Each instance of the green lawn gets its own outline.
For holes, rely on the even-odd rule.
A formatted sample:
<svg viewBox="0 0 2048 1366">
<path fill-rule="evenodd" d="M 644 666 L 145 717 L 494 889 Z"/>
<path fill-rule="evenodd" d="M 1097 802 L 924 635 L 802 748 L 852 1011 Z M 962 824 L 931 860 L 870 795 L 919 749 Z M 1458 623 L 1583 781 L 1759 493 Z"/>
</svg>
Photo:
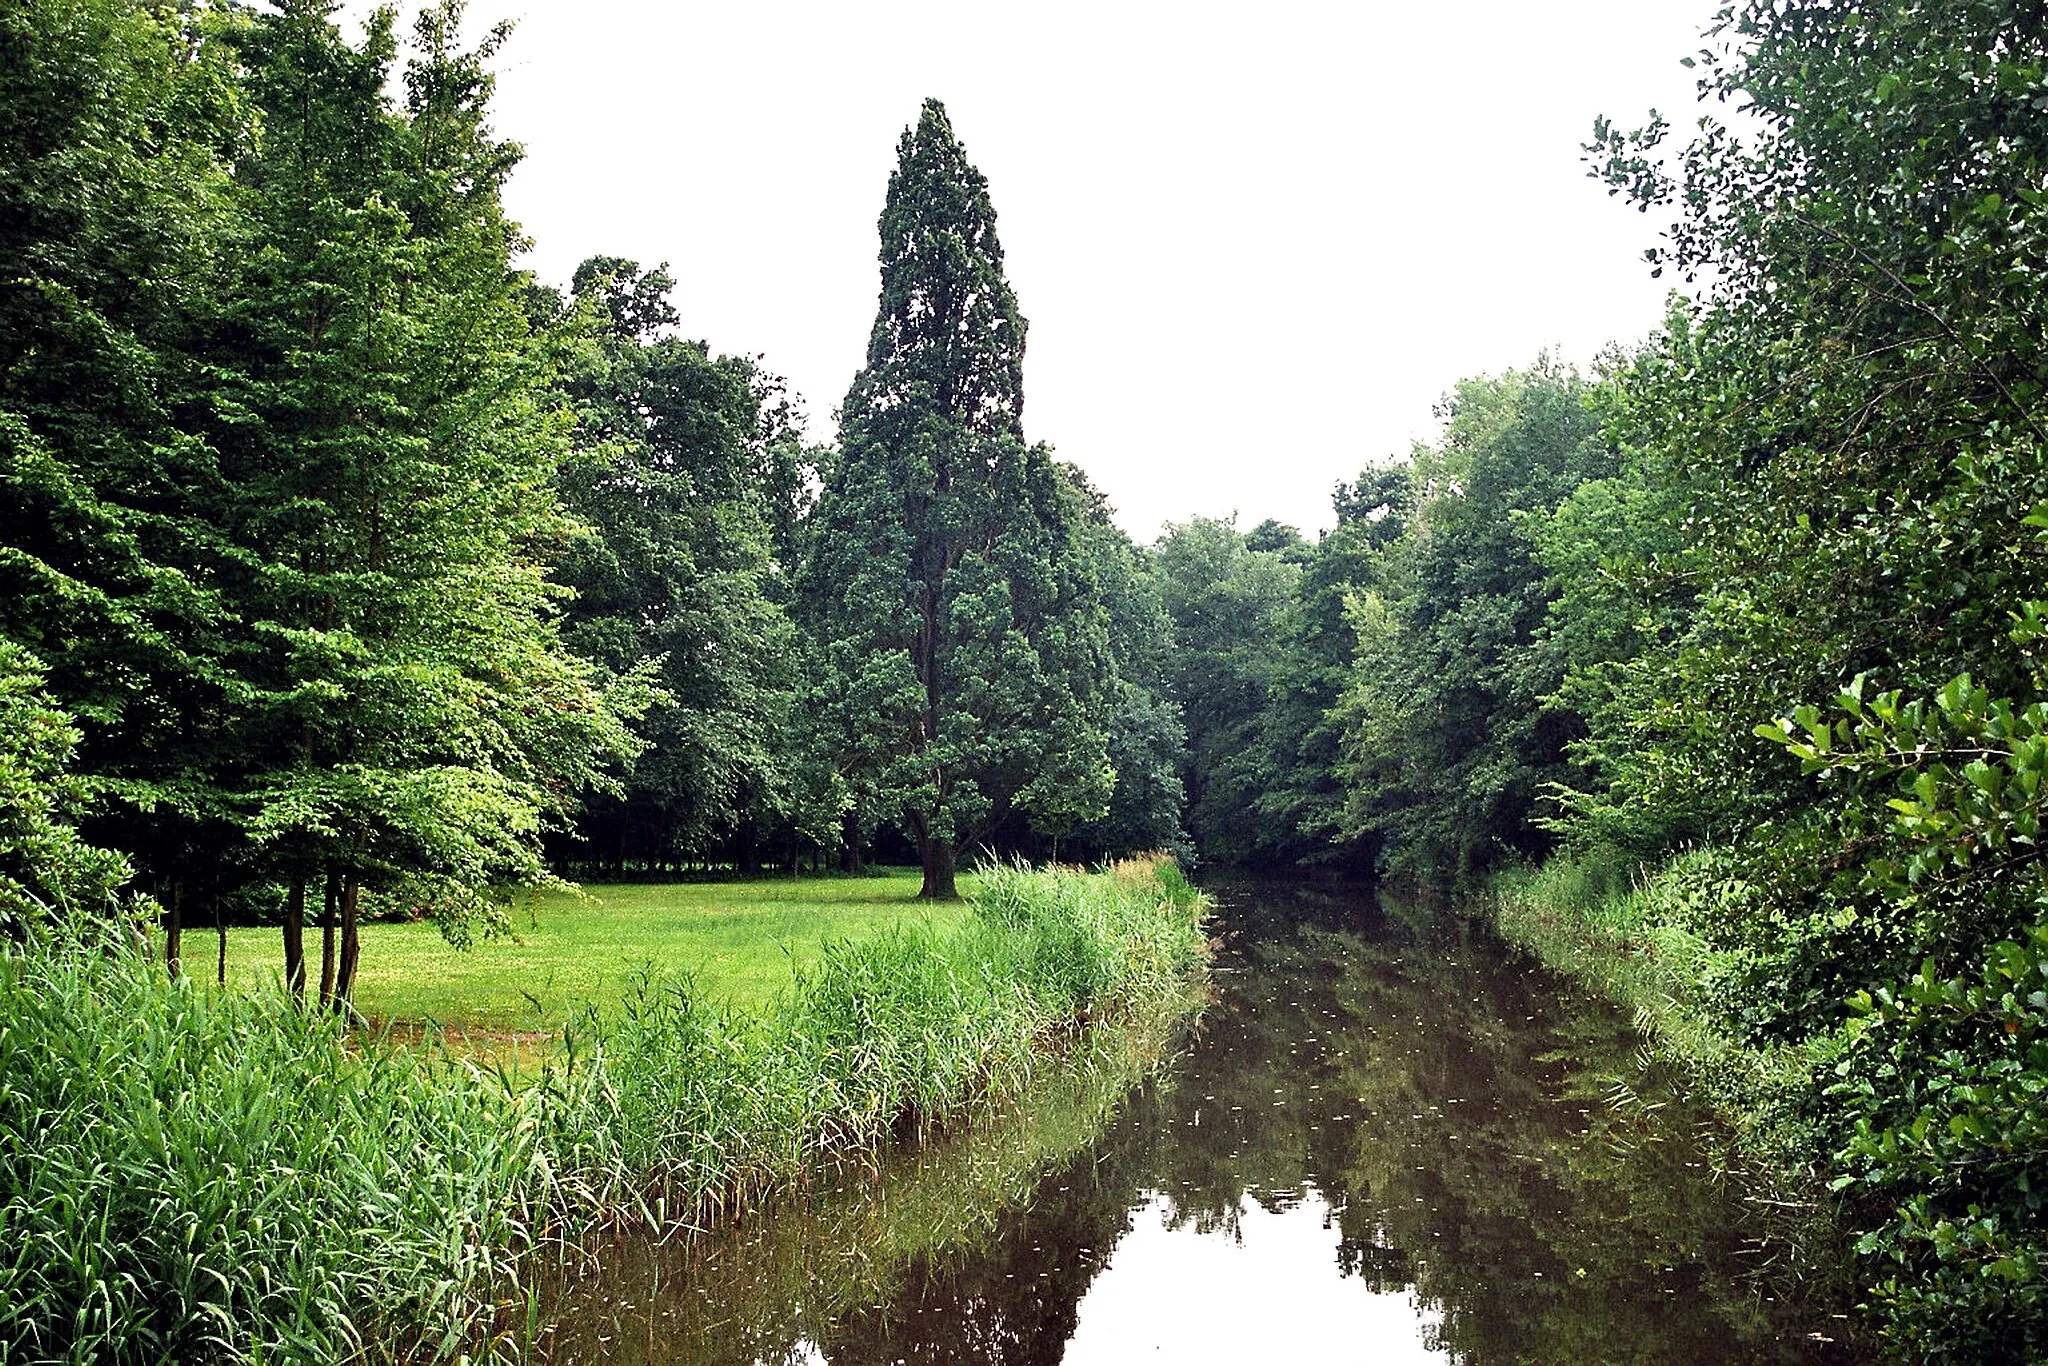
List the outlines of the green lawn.
<svg viewBox="0 0 2048 1366">
<path fill-rule="evenodd" d="M 466 1031 L 521 1034 L 555 1029 L 587 1003 L 603 1007 L 629 988 L 634 973 L 650 965 L 665 971 L 691 973 L 704 993 L 739 1007 L 764 1003 L 790 981 L 794 966 L 817 960 L 823 940 L 856 938 L 906 920 L 957 917 L 960 908 L 919 903 L 915 870 L 894 870 L 882 877 L 781 878 L 657 885 L 587 885 L 584 897 L 550 893 L 514 912 L 517 939 L 480 942 L 466 952 L 454 949 L 427 923 L 364 925 L 356 1005 L 374 1021 L 420 1022 L 429 1019 Z M 275 927 L 230 930 L 228 962 L 229 982 L 252 982 L 282 973 L 282 943 Z M 213 967 L 210 935 L 188 936 L 188 962 L 196 974 Z M 308 928 L 309 973 L 318 973 L 319 931 Z"/>
</svg>

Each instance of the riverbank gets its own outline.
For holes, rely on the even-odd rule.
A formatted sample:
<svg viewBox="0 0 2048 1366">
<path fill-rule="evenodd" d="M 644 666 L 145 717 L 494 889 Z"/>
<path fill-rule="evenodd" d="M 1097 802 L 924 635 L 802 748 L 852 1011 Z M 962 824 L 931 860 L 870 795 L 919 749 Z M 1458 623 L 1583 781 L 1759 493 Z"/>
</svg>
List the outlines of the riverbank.
<svg viewBox="0 0 2048 1366">
<path fill-rule="evenodd" d="M 286 1360 L 429 1359 L 513 1353 L 529 1331 L 533 1270 L 545 1260 L 573 1262 L 598 1231 L 713 1222 L 836 1160 L 861 1157 L 903 1130 L 962 1122 L 1017 1091 L 1089 1031 L 1194 1006 L 1207 953 L 1205 902 L 1167 861 L 1143 861 L 1099 873 L 998 871 L 986 877 L 956 925 L 908 924 L 826 950 L 769 1009 L 742 1012 L 707 1002 L 679 978 L 645 978 L 600 1030 L 567 1034 L 528 1086 L 448 1055 L 347 1035 L 336 1022 L 297 1013 L 276 992 L 209 992 L 165 981 L 156 965 L 124 946 L 10 949 L 0 967 L 0 1229 L 22 1254 L 0 1269 L 0 1337 L 33 1358 Z"/>
<path fill-rule="evenodd" d="M 1790 1180 L 1811 1182 L 1814 1173 L 1804 1165 L 1813 1140 L 1801 1117 L 1800 1096 L 1811 1090 L 1818 1058 L 1808 1045 L 1783 1044 L 1761 1049 L 1741 1041 L 1706 999 L 1714 983 L 1727 975 L 1733 964 L 1689 926 L 1704 855 L 1683 855 L 1655 867 L 1612 854 L 1559 854 L 1538 868 L 1513 868 L 1496 875 L 1492 888 L 1496 926 L 1505 939 L 1633 1015 L 1635 1024 L 1660 1056 L 1686 1070 L 1709 1103 L 1735 1126 L 1750 1151 L 1788 1170 Z"/>
</svg>

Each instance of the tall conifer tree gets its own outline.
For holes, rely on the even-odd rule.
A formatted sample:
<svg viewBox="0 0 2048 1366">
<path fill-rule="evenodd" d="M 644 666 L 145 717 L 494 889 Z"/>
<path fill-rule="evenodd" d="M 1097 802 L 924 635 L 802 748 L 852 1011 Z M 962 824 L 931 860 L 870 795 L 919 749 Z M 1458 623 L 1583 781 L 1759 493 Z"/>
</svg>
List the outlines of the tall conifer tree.
<svg viewBox="0 0 2048 1366">
<path fill-rule="evenodd" d="M 955 855 L 1013 812 L 1050 831 L 1102 813 L 1114 778 L 1104 743 L 1110 681 L 1105 616 L 1076 534 L 1074 497 L 1046 449 L 1025 444 L 1021 426 L 1024 323 L 1006 279 L 986 180 L 967 160 L 941 104 L 927 100 L 918 124 L 903 136 L 880 223 L 882 290 L 866 366 L 855 379 L 842 410 L 842 454 L 823 491 L 810 570 L 811 604 L 820 624 L 841 771 L 876 812 L 897 812 L 922 853 L 925 897 L 953 898 Z"/>
</svg>

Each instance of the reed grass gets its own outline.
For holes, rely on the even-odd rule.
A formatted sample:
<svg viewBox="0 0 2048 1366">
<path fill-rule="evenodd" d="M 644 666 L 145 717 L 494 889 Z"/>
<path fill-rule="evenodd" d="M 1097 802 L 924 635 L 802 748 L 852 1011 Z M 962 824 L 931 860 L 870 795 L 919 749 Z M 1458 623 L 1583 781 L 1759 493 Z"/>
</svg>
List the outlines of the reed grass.
<svg viewBox="0 0 2048 1366">
<path fill-rule="evenodd" d="M 532 1325 L 527 1311 L 536 1258 L 573 1258 L 603 1229 L 693 1227 L 745 1206 L 829 1162 L 859 1161 L 898 1131 L 956 1122 L 1020 1089 L 1086 1029 L 1189 1001 L 1206 957 L 1205 904 L 1168 861 L 1145 859 L 1098 872 L 994 870 L 957 923 L 902 926 L 860 942 L 834 944 L 765 1010 L 741 1013 L 703 999 L 686 978 L 644 976 L 617 1010 L 571 1029 L 528 1086 L 448 1054 L 347 1034 L 335 1023 L 296 1012 L 278 992 L 216 993 L 171 981 L 129 945 L 49 939 L 0 951 L 0 1361 L 266 1362 L 514 1357 Z"/>
</svg>

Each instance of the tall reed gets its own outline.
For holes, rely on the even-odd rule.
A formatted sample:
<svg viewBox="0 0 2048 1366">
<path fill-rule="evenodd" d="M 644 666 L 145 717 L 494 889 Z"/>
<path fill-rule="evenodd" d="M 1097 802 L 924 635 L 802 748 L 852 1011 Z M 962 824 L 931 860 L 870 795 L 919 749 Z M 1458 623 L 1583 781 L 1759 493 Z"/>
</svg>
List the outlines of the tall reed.
<svg viewBox="0 0 2048 1366">
<path fill-rule="evenodd" d="M 1093 874 L 998 869 L 986 877 L 969 916 L 948 930 L 919 926 L 854 945 L 835 945 L 766 1012 L 721 1011 L 680 980 L 644 980 L 613 1024 L 567 1037 L 530 1086 L 441 1054 L 348 1035 L 333 1021 L 296 1011 L 280 993 L 222 994 L 171 981 L 133 947 L 46 940 L 0 950 L 0 1361 L 319 1361 L 507 1355 L 532 1257 L 548 1249 L 572 1256 L 604 1227 L 686 1225 L 751 1202 L 835 1159 L 859 1157 L 905 1127 L 946 1123 L 1025 1085 L 1039 1061 L 1089 1023 L 1188 1004 L 1206 959 L 1205 904 L 1169 862 L 1144 859 Z"/>
</svg>

